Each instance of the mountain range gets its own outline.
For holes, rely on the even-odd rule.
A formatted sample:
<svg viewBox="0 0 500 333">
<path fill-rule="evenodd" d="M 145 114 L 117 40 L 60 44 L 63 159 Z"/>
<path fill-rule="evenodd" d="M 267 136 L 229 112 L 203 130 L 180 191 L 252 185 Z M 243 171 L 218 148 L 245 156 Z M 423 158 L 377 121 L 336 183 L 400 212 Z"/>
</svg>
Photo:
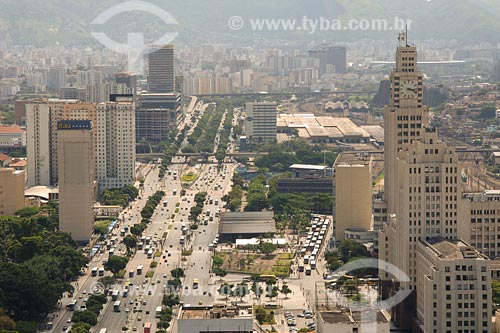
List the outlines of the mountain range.
<svg viewBox="0 0 500 333">
<path fill-rule="evenodd" d="M 178 22 L 178 26 L 165 28 L 163 22 L 156 16 L 143 12 L 122 13 L 112 18 L 103 26 L 91 26 L 92 20 L 107 9 L 115 5 L 123 7 L 126 1 L 110 0 L 0 0 L 0 41 L 4 39 L 14 44 L 25 44 L 43 46 L 61 44 L 68 45 L 92 43 L 91 31 L 104 31 L 119 42 L 127 39 L 122 32 L 144 32 L 147 39 L 153 40 L 164 34 L 165 29 L 178 32 L 178 40 L 183 43 L 226 42 L 277 38 L 286 41 L 306 41 L 313 40 L 324 41 L 351 41 L 364 38 L 381 39 L 394 39 L 395 31 L 323 31 L 313 34 L 303 31 L 253 31 L 248 23 L 250 19 L 274 18 L 283 19 L 300 19 L 305 16 L 312 19 L 322 18 L 329 20 L 338 19 L 345 23 L 350 19 L 385 19 L 391 24 L 395 17 L 406 20 L 411 20 L 410 31 L 413 39 L 432 39 L 436 40 L 451 39 L 466 43 L 483 41 L 500 42 L 500 9 L 499 0 L 271 0 L 254 0 L 250 1 L 232 0 L 185 0 L 181 1 L 165 0 L 153 0 L 147 1 L 169 12 Z M 228 28 L 228 18 L 239 15 L 246 23 L 241 30 L 235 31 Z"/>
</svg>

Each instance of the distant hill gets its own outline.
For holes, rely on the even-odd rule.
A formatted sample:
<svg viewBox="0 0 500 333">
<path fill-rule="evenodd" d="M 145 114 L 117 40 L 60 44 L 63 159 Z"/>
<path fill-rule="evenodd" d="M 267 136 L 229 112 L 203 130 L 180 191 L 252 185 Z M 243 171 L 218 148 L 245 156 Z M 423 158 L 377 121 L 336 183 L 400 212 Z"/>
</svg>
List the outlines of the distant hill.
<svg viewBox="0 0 500 333">
<path fill-rule="evenodd" d="M 280 37 L 285 40 L 348 41 L 363 38 L 394 39 L 395 31 L 376 32 L 370 31 L 332 31 L 312 34 L 304 31 L 252 32 L 247 21 L 252 18 L 294 18 L 299 20 L 304 16 L 315 19 L 321 16 L 330 19 L 386 19 L 391 23 L 395 17 L 412 20 L 410 27 L 412 39 L 456 39 L 463 42 L 500 41 L 500 7 L 497 0 L 317 0 L 258 0 L 246 1 L 224 0 L 151 0 L 150 3 L 155 4 L 169 12 L 178 20 L 179 24 L 174 30 L 179 32 L 178 40 L 191 43 L 199 43 L 221 41 L 228 42 L 235 41 L 235 36 L 243 41 L 247 39 Z M 92 42 L 90 22 L 107 8 L 125 2 L 117 0 L 0 0 L 0 33 L 0 39 L 5 38 L 17 44 L 31 44 L 40 46 L 60 44 L 78 44 Z M 96 27 L 107 32 L 118 40 L 124 41 L 123 33 L 128 31 L 145 32 L 147 38 L 155 39 L 163 34 L 164 27 L 159 19 L 151 15 L 143 13 L 124 13 L 112 19 L 105 27 Z M 247 22 L 241 31 L 231 31 L 227 26 L 228 17 L 240 16 Z"/>
</svg>

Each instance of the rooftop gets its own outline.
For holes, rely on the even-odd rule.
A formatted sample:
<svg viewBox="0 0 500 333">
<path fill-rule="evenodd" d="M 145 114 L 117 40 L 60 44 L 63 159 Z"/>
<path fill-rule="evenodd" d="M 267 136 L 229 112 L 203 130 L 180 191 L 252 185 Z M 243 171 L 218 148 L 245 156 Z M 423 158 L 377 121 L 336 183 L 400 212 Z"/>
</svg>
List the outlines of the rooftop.
<svg viewBox="0 0 500 333">
<path fill-rule="evenodd" d="M 215 304 L 212 306 L 207 306 L 203 307 L 197 306 L 193 307 L 186 305 L 182 307 L 179 319 L 225 319 L 223 318 L 230 319 L 247 319 L 252 318 L 252 307 L 232 306 L 221 304 Z"/>
<path fill-rule="evenodd" d="M 326 166 L 318 165 L 316 165 L 298 164 L 294 164 L 289 167 L 291 169 L 314 170 L 323 170 L 327 167 Z"/>
<path fill-rule="evenodd" d="M 335 167 L 342 166 L 365 165 L 369 165 L 370 161 L 370 155 L 363 153 L 344 152 L 344 153 L 339 154 L 336 160 L 334 165 Z"/>
<path fill-rule="evenodd" d="M 10 126 L 0 126 L 0 133 L 10 133 L 14 134 L 15 133 L 20 134 L 24 133 L 24 131 L 21 127 L 14 125 Z"/>
<path fill-rule="evenodd" d="M 224 212 L 220 214 L 219 233 L 222 234 L 244 234 L 267 233 L 275 233 L 276 231 L 273 211 L 265 211 L 263 212 Z"/>
<path fill-rule="evenodd" d="M 426 241 L 422 241 L 423 244 L 429 247 L 434 251 L 436 255 L 443 259 L 449 260 L 460 259 L 486 259 L 483 255 L 472 246 L 461 240 L 453 241 L 448 240 L 441 237 L 435 237 L 437 238 L 432 238 Z"/>
<path fill-rule="evenodd" d="M 322 321 L 329 324 L 343 323 L 344 324 L 352 324 L 361 323 L 363 318 L 362 313 L 358 311 L 354 312 L 355 311 L 343 310 L 338 310 L 336 311 L 329 311 L 319 312 Z M 384 323 L 388 323 L 389 321 L 388 317 L 381 311 L 377 311 L 377 322 Z"/>
</svg>

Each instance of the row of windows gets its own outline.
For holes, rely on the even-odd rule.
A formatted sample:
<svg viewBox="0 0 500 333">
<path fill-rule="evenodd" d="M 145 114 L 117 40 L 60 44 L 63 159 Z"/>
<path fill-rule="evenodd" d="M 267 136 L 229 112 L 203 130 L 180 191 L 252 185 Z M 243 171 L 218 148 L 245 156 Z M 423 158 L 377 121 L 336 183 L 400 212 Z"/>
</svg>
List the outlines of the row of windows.
<svg viewBox="0 0 500 333">
<path fill-rule="evenodd" d="M 397 120 L 400 121 L 417 120 L 422 120 L 422 116 L 421 115 L 418 115 L 414 116 L 397 116 Z"/>
</svg>

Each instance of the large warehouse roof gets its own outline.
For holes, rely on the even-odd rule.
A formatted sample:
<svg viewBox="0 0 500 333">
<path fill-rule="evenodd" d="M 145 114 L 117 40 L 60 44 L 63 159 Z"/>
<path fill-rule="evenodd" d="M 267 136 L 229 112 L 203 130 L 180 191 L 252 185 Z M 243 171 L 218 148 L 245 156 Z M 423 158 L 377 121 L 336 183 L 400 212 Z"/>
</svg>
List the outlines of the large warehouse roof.
<svg viewBox="0 0 500 333">
<path fill-rule="evenodd" d="M 275 233 L 276 231 L 275 222 L 273 217 L 274 215 L 272 211 L 267 211 L 263 212 L 229 212 L 221 213 L 221 217 L 219 225 L 219 234 L 245 234 L 268 233 Z"/>
</svg>

